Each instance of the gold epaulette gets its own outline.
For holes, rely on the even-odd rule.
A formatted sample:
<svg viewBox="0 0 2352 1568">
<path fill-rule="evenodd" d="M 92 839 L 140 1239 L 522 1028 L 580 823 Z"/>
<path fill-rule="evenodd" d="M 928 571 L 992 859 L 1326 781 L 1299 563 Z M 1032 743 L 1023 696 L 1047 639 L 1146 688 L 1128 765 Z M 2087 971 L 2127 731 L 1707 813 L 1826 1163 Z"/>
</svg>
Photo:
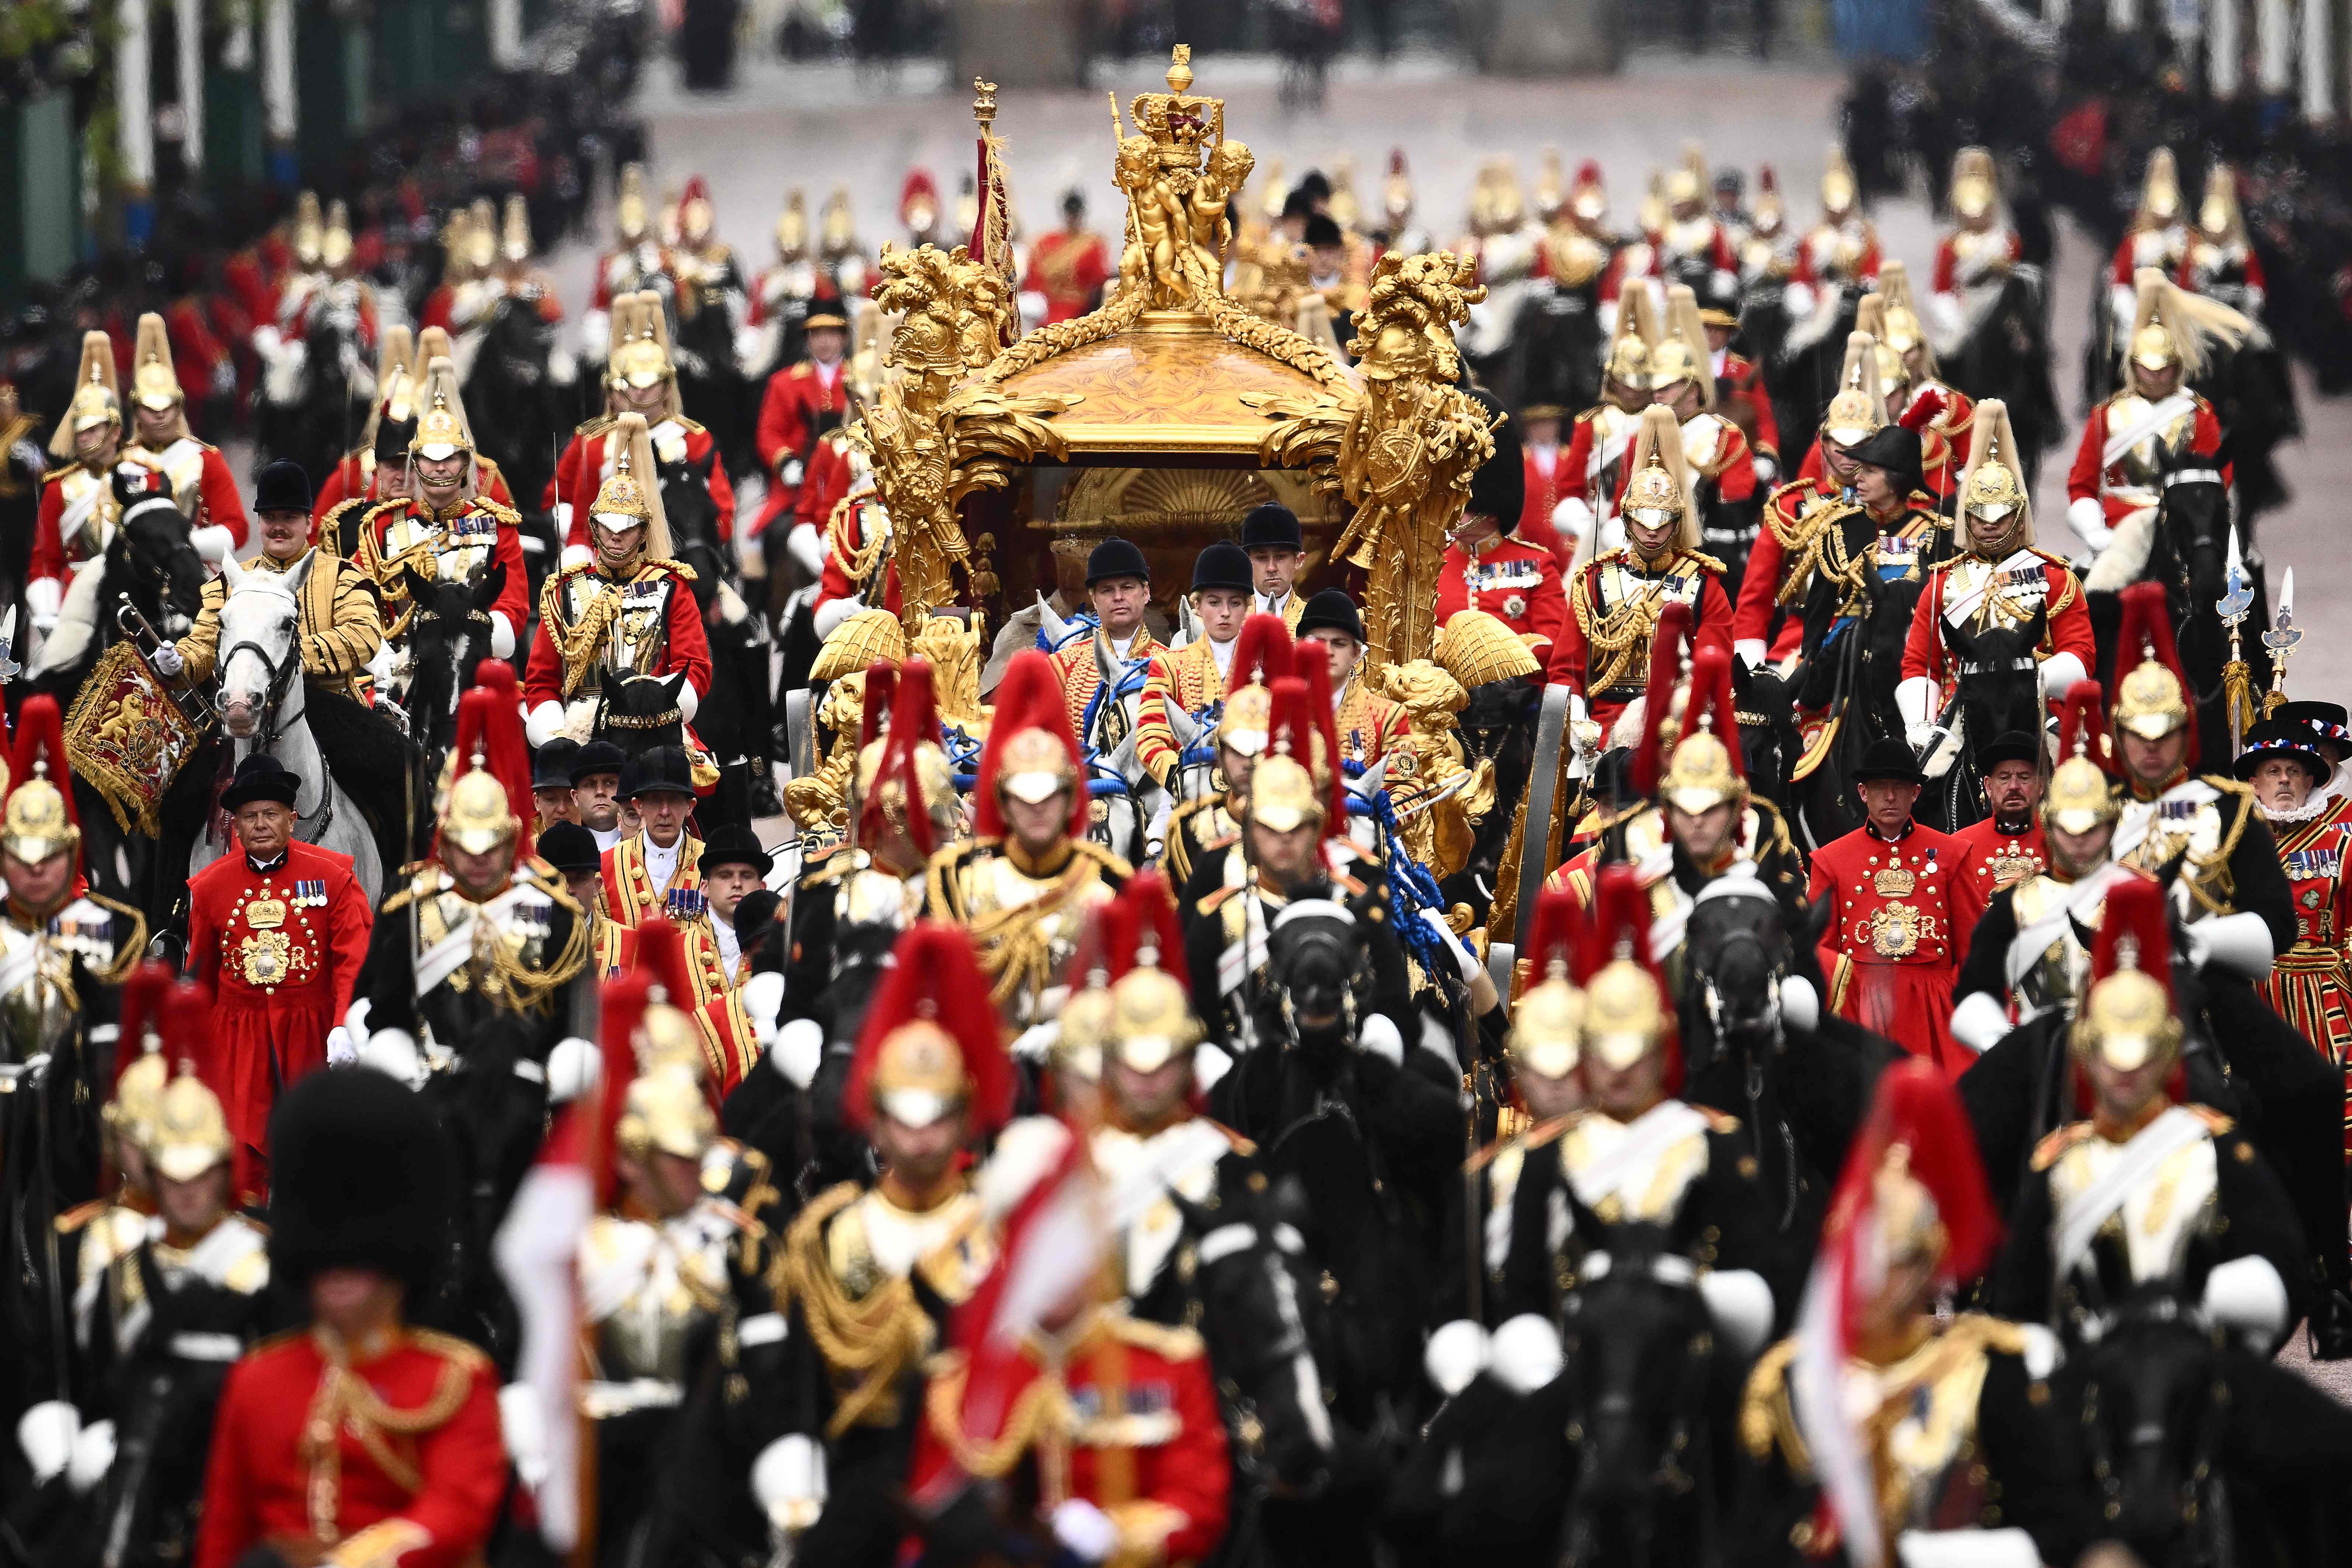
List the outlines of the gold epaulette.
<svg viewBox="0 0 2352 1568">
<path fill-rule="evenodd" d="M 521 519 L 519 512 L 482 495 L 474 497 L 474 504 L 503 526 L 520 528 Z"/>
<path fill-rule="evenodd" d="M 112 1199 L 102 1197 L 87 1201 L 56 1216 L 52 1222 L 58 1235 L 69 1235 L 84 1227 L 113 1205 Z"/>
<path fill-rule="evenodd" d="M 697 580 L 697 574 L 693 568 L 681 562 L 668 558 L 655 558 L 645 563 L 645 566 L 665 570 L 686 583 L 691 583 Z"/>
<path fill-rule="evenodd" d="M 1596 404 L 1579 412 L 1574 416 L 1572 423 L 1580 425 L 1589 423 L 1598 418 L 1604 408 L 1611 405 L 1601 404 Z"/>
<path fill-rule="evenodd" d="M 2235 1127 L 2232 1118 L 2209 1106 L 2192 1103 L 2183 1107 L 2205 1124 L 2209 1131 L 2217 1137 L 2231 1132 Z"/>
<path fill-rule="evenodd" d="M 1780 486 L 1773 489 L 1767 499 L 1767 508 L 1776 507 L 1782 498 L 1794 492 L 1812 490 L 1816 481 L 1808 479 L 1798 479 Z M 1791 507 L 1792 513 L 1800 509 Z"/>
<path fill-rule="evenodd" d="M 669 421 L 677 424 L 681 429 L 689 434 L 705 433 L 707 427 L 682 414 L 669 416 Z"/>
<path fill-rule="evenodd" d="M 1681 553 L 1685 558 L 1696 563 L 1718 574 L 1724 574 L 1727 569 L 1725 563 L 1718 559 L 1697 551 L 1685 551 Z"/>
<path fill-rule="evenodd" d="M 613 427 L 616 421 L 613 416 L 601 416 L 583 423 L 575 427 L 574 437 L 584 440 L 598 437 Z"/>
<path fill-rule="evenodd" d="M 45 471 L 39 482 L 45 487 L 58 483 L 71 473 L 80 470 L 82 465 L 77 460 Z"/>
<path fill-rule="evenodd" d="M 2047 1134 L 2034 1149 L 2030 1163 L 2031 1169 L 2038 1172 L 2048 1171 L 2069 1149 L 2093 1136 L 2093 1123 L 2086 1121 L 2068 1124 Z"/>
<path fill-rule="evenodd" d="M 1797 1345 L 1791 1337 L 1773 1343 L 1758 1360 L 1744 1388 L 1738 1421 L 1739 1440 L 1752 1459 L 1760 1461 L 1769 1458 L 1776 1438 L 1780 1440 L 1789 1469 L 1799 1476 L 1810 1474 L 1810 1458 L 1792 1415 L 1786 1376 Z"/>
<path fill-rule="evenodd" d="M 1197 1360 L 1205 1353 L 1205 1342 L 1198 1331 L 1188 1327 L 1162 1325 L 1138 1320 L 1122 1312 L 1110 1316 L 1109 1328 L 1114 1338 L 1126 1344 L 1150 1352 L 1171 1362 Z"/>
<path fill-rule="evenodd" d="M 124 979 L 144 956 L 148 942 L 148 928 L 144 915 L 137 910 L 102 895 L 92 892 L 85 895 L 94 903 L 130 922 L 127 935 L 118 950 L 118 962 L 109 966 L 91 965 L 92 975 L 106 984 L 115 984 Z"/>
<path fill-rule="evenodd" d="M 491 1365 L 489 1359 L 478 1347 L 467 1341 L 433 1330 L 412 1327 L 407 1335 L 415 1346 L 455 1363 L 469 1373 L 488 1371 Z"/>
<path fill-rule="evenodd" d="M 1104 847 L 1097 845 L 1090 840 L 1082 838 L 1071 840 L 1074 851 L 1096 861 L 1100 869 L 1115 874 L 1123 880 L 1134 875 L 1133 868 L 1122 858 Z"/>
<path fill-rule="evenodd" d="M 1241 891 L 1240 888 L 1228 885 L 1213 889 L 1195 902 L 1198 912 L 1204 915 L 1214 912 L 1234 895 Z"/>
<path fill-rule="evenodd" d="M 407 507 L 412 503 L 407 497 L 373 502 L 363 516 L 363 522 L 373 524 L 376 518 L 386 512 Z"/>
</svg>

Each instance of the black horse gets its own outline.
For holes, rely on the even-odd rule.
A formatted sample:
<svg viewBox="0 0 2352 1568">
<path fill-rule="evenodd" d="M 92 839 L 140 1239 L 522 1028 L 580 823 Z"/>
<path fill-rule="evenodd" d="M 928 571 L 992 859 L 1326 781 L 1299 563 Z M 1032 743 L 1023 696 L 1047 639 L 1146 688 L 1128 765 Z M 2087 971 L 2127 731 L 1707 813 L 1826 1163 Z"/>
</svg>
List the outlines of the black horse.
<svg viewBox="0 0 2352 1568">
<path fill-rule="evenodd" d="M 1785 302 L 1780 305 L 1784 328 L 1767 370 L 1777 426 L 1791 443 L 1817 429 L 1831 399 L 1839 388 L 1847 340 L 1857 316 L 1861 289 L 1850 284 L 1826 288 L 1811 313 L 1801 320 L 1788 320 Z M 1769 316 L 1758 315 L 1759 331 L 1769 324 Z"/>
<path fill-rule="evenodd" d="M 719 763 L 727 797 L 750 799 L 753 815 L 772 816 L 782 810 L 768 764 L 772 728 L 772 691 L 770 677 L 770 640 L 764 617 L 749 608 L 728 543 L 719 536 L 717 505 L 710 489 L 711 476 L 720 456 L 716 447 L 700 459 L 658 464 L 664 508 L 675 557 L 694 570 L 693 594 L 703 620 L 712 667 L 712 682 L 695 717 L 696 732 Z"/>
<path fill-rule="evenodd" d="M 1683 1097 L 1738 1117 L 1780 1234 L 1807 1246 L 1818 1228 L 1827 1194 L 1870 1102 L 1878 1075 L 1903 1054 L 1901 1048 L 1822 1006 L 1822 979 L 1812 955 L 1835 910 L 1826 899 L 1804 912 L 1800 924 L 1759 880 L 1748 879 L 1735 895 L 1706 897 L 1695 907 L 1686 926 L 1678 1008 L 1686 1076 Z M 1813 994 L 1810 1005 L 1787 1005 L 1800 982 Z"/>
<path fill-rule="evenodd" d="M 315 304 L 309 313 L 300 344 L 302 354 L 298 364 L 268 367 L 255 394 L 256 441 L 266 458 L 295 460 L 312 475 L 328 473 L 356 441 L 369 413 L 370 398 L 357 394 L 353 374 L 363 367 L 359 347 L 359 321 L 354 311 L 336 307 Z"/>
<path fill-rule="evenodd" d="M 500 297 L 476 329 L 482 335 L 462 393 L 469 408 L 495 412 L 478 430 L 481 454 L 495 461 L 520 507 L 533 509 L 553 472 L 558 451 L 573 426 L 576 380 L 566 364 L 564 381 L 557 381 L 559 325 L 546 321 L 531 300 Z"/>
<path fill-rule="evenodd" d="M 1948 650 L 1960 670 L 1956 688 L 1956 725 L 1961 742 L 1948 770 L 1930 782 L 1918 803 L 1917 816 L 1941 831 L 1957 832 L 1982 819 L 1986 810 L 1982 779 L 1975 760 L 1978 748 L 2006 733 L 2040 734 L 2044 712 L 2035 651 L 2047 626 L 2046 602 L 2028 622 L 1978 631 L 1944 620 L 1942 629 Z"/>
<path fill-rule="evenodd" d="M 1742 743 L 1743 770 L 1753 791 L 1789 816 L 1791 775 L 1804 747 L 1795 715 L 1794 700 L 1786 680 L 1771 667 L 1750 668 L 1743 662 L 1734 661 L 1735 699 Z"/>
<path fill-rule="evenodd" d="M 444 758 L 456 742 L 457 713 L 461 695 L 473 685 L 478 664 L 490 654 L 490 610 L 503 588 L 508 567 L 495 563 L 471 580 L 446 581 L 405 570 L 403 575 L 412 608 L 406 630 L 406 687 L 398 702 L 421 769 L 414 799 L 418 812 L 428 813 Z"/>
<path fill-rule="evenodd" d="M 1998 397 L 2007 405 L 2030 488 L 2042 457 L 2063 438 L 2063 416 L 2055 397 L 2049 327 L 2050 306 L 2046 278 L 2041 268 L 2026 263 L 2011 269 L 1996 290 L 1987 290 L 1979 305 L 1973 298 L 1960 343 L 1940 363 L 1941 379 L 1978 401 Z"/>
</svg>

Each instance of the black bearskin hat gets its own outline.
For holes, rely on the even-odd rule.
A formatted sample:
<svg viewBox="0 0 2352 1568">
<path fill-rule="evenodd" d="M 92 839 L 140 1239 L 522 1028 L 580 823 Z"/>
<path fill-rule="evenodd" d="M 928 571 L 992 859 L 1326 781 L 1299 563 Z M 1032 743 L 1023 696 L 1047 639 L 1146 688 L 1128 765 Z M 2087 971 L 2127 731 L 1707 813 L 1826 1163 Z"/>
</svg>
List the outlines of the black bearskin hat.
<svg viewBox="0 0 2352 1568">
<path fill-rule="evenodd" d="M 301 1292 L 314 1275 L 337 1267 L 375 1268 L 404 1281 L 415 1304 L 431 1282 L 450 1215 L 449 1154 L 439 1122 L 424 1100 L 392 1077 L 368 1067 L 315 1070 L 291 1085 L 279 1098 L 269 1124 L 272 1154 L 268 1248 L 273 1279 Z"/>
</svg>

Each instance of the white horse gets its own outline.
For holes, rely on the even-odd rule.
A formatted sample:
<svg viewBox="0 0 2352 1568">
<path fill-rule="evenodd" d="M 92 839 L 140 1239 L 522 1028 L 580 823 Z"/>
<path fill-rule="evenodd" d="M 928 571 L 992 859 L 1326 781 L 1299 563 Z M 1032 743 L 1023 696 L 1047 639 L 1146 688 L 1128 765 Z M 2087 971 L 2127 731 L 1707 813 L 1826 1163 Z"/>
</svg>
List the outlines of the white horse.
<svg viewBox="0 0 2352 1568">
<path fill-rule="evenodd" d="M 298 779 L 296 837 L 352 858 L 356 876 L 372 907 L 381 893 L 384 872 L 373 835 L 353 803 L 328 773 L 306 718 L 306 692 L 297 637 L 300 595 L 317 558 L 315 551 L 291 571 L 282 574 L 226 563 L 222 572 L 227 589 L 219 616 L 216 700 L 224 735 L 233 743 L 237 763 L 258 750 L 273 756 Z M 207 835 L 200 837 L 190 856 L 191 875 L 223 854 Z"/>
</svg>

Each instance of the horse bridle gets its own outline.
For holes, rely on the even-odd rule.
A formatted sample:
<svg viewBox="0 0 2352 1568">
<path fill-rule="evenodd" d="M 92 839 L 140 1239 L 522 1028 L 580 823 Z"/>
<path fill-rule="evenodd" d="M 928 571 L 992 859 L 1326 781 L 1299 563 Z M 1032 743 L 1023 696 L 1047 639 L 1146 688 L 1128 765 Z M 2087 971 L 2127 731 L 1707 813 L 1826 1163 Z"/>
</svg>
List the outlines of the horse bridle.
<svg viewBox="0 0 2352 1568">
<path fill-rule="evenodd" d="M 1578 1287 L 1563 1303 L 1561 1331 L 1563 1354 L 1570 1352 L 1571 1337 L 1580 1351 L 1581 1329 L 1570 1320 L 1582 1312 L 1581 1291 L 1612 1275 L 1642 1277 L 1688 1297 L 1698 1308 L 1701 1328 L 1685 1345 L 1664 1442 L 1650 1473 L 1651 1479 L 1679 1495 L 1697 1495 L 1705 1516 L 1705 1537 L 1711 1539 L 1715 1531 L 1711 1447 L 1690 1413 L 1704 1403 L 1709 1360 L 1715 1344 L 1712 1317 L 1697 1287 L 1697 1268 L 1686 1257 L 1672 1252 L 1628 1258 L 1622 1268 L 1613 1254 L 1597 1247 L 1580 1261 Z M 1584 1413 L 1580 1396 L 1564 1433 L 1572 1444 L 1582 1447 Z M 1654 1492 L 1644 1495 L 1645 1509 L 1654 1510 L 1658 1503 Z M 1695 1456 L 1696 1464 L 1686 1469 L 1685 1456 Z M 1567 1523 L 1572 1528 L 1577 1518 L 1572 1509 Z"/>
<path fill-rule="evenodd" d="M 272 754 L 284 729 L 283 704 L 301 667 L 299 638 L 289 643 L 284 660 L 274 659 L 258 643 L 247 638 L 232 645 L 219 656 L 216 667 L 224 675 L 238 653 L 249 651 L 262 663 L 269 677 L 264 689 L 261 720 L 251 745 L 254 752 Z M 332 781 L 321 771 L 319 810 L 311 832 L 302 832 L 307 819 L 296 812 L 297 837 L 316 845 L 334 820 Z M 225 714 L 225 699 L 216 689 L 211 703 L 216 716 Z"/>
<path fill-rule="evenodd" d="M 2215 1471 L 2216 1406 L 2230 1398 L 2218 1366 L 2210 1366 L 2205 1375 L 2210 1379 L 2210 1393 L 2194 1417 L 2194 1435 L 2180 1484 L 2176 1521 L 2186 1528 L 2209 1521 L 2210 1511 L 2200 1505 L 2199 1493 L 2213 1481 Z M 2108 1426 L 2097 1418 L 2104 1381 L 2095 1371 L 2087 1375 L 2082 1387 L 2085 1458 L 2099 1486 L 2102 1501 L 2111 1519 L 2121 1507 L 2122 1481 Z M 2196 1331 L 2207 1328 L 2202 1313 L 2188 1304 L 2168 1297 L 2100 1315 L 2098 1339 L 2105 1339 L 2113 1329 L 2138 1323 L 2178 1325 Z M 2127 1437 L 2127 1448 L 2146 1447 L 2150 1423 L 2143 1416 Z M 2152 1436 L 2160 1439 L 2167 1429 L 2158 1422 Z"/>
</svg>

